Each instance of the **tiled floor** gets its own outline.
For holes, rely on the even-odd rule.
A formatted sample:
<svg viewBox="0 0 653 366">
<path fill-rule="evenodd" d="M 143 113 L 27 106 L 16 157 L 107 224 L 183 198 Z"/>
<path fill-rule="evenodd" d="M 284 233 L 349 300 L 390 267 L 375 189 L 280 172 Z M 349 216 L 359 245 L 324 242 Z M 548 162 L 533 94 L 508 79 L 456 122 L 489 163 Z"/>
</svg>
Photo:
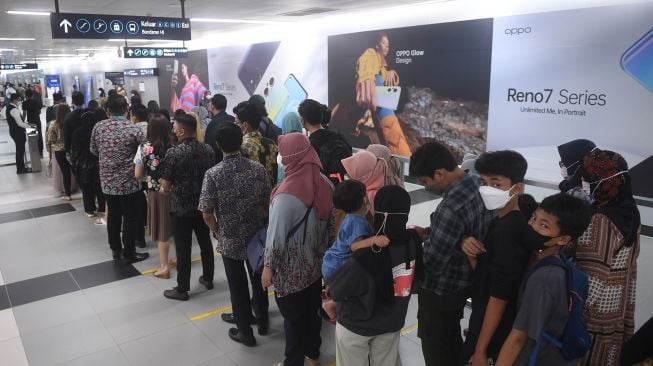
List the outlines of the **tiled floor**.
<svg viewBox="0 0 653 366">
<path fill-rule="evenodd" d="M 246 366 L 269 365 L 282 359 L 284 343 L 282 319 L 273 300 L 270 305 L 271 329 L 269 336 L 257 336 L 258 347 L 250 349 L 233 342 L 227 336 L 228 325 L 221 321 L 217 310 L 228 311 L 229 295 L 221 259 L 216 255 L 215 289 L 207 291 L 197 283 L 201 268 L 200 262 L 193 263 L 191 301 L 179 302 L 162 298 L 162 291 L 175 286 L 175 281 L 158 279 L 147 273 L 157 266 L 156 249 L 152 243 L 148 243 L 149 259 L 131 266 L 116 267 L 107 244 L 105 227 L 95 226 L 84 214 L 79 194 L 74 196 L 70 207 L 55 196 L 50 180 L 39 173 L 16 176 L 14 166 L 3 166 L 0 172 L 0 365 L 159 365 L 233 365 Z M 640 259 L 636 322 L 639 326 L 653 314 L 653 269 L 643 264 L 653 261 L 653 240 L 643 237 Z M 400 347 L 404 365 L 423 365 L 419 340 L 416 336 L 416 298 L 410 304 Z M 437 203 L 422 191 L 412 193 L 414 203 L 408 221 L 413 224 L 428 225 L 429 215 Z M 323 327 L 322 359 L 324 365 L 333 364 L 335 358 L 334 327 L 326 322 Z M 538 200 L 550 193 L 545 189 L 528 187 Z M 0 163 L 8 158 L 2 154 L 14 148 L 9 144 L 0 144 Z M 0 140 L 6 140 L 6 126 L 0 121 Z M 195 246 L 193 256 L 199 256 L 199 250 Z M 463 326 L 470 314 L 466 311 Z"/>
</svg>

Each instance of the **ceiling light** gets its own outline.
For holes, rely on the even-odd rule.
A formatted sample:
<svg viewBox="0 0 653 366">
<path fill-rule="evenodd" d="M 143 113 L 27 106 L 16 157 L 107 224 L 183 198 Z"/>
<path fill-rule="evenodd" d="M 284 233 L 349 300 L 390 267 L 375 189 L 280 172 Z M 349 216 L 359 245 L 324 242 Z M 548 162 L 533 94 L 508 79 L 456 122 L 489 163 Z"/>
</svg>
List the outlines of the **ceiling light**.
<svg viewBox="0 0 653 366">
<path fill-rule="evenodd" d="M 236 23 L 259 24 L 284 24 L 284 22 L 275 21 L 257 20 L 237 19 L 215 18 L 191 18 L 190 21 L 193 22 L 221 23 Z"/>
<path fill-rule="evenodd" d="M 0 41 L 33 41 L 36 39 L 34 38 L 22 38 L 4 37 L 0 37 Z"/>
<path fill-rule="evenodd" d="M 11 10 L 7 11 L 8 14 L 25 15 L 47 16 L 51 15 L 50 14 L 49 12 L 29 11 L 24 11 Z"/>
<path fill-rule="evenodd" d="M 173 42 L 170 40 L 153 40 L 135 39 L 131 39 L 127 40 L 123 39 L 109 39 L 107 40 L 111 42 L 115 42 L 142 43 L 152 43 Z"/>
</svg>

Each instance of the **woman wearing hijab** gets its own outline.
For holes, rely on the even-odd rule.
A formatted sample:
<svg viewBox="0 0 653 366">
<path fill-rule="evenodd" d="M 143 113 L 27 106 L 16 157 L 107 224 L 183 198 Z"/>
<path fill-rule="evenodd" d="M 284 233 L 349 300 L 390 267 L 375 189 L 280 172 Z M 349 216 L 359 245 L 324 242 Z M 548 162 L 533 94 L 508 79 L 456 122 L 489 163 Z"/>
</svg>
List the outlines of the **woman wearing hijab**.
<svg viewBox="0 0 653 366">
<path fill-rule="evenodd" d="M 370 366 L 392 366 L 401 365 L 399 350 L 400 332 L 404 324 L 414 278 L 420 277 L 421 263 L 421 242 L 414 231 L 405 229 L 411 204 L 410 196 L 403 188 L 395 186 L 387 186 L 380 189 L 375 197 L 376 210 L 374 220 L 377 235 L 386 235 L 390 240 L 389 246 L 383 248 L 373 247 L 356 251 L 348 261 L 328 278 L 331 296 L 337 303 L 336 348 L 336 356 L 338 365 L 349 365 L 362 364 L 362 360 L 369 360 Z"/>
<path fill-rule="evenodd" d="M 297 112 L 289 112 L 282 118 L 282 134 L 288 134 L 294 132 L 302 132 L 302 126 Z"/>
<path fill-rule="evenodd" d="M 387 146 L 378 144 L 370 144 L 366 150 L 370 152 L 383 161 L 386 166 L 385 181 L 385 185 L 392 185 L 404 188 L 404 178 L 400 161 L 395 157 L 392 154 L 390 150 Z"/>
<path fill-rule="evenodd" d="M 303 366 L 307 356 L 309 365 L 319 365 L 319 357 L 321 320 L 318 315 L 318 310 L 321 306 L 321 274 L 322 258 L 330 242 L 328 224 L 332 216 L 332 187 L 328 179 L 320 173 L 321 166 L 319 158 L 306 136 L 300 133 L 279 136 L 279 150 L 286 173 L 285 179 L 272 190 L 262 283 L 264 288 L 274 285 L 277 304 L 284 319 L 284 328 L 286 341 L 284 366 Z"/>
<path fill-rule="evenodd" d="M 358 152 L 350 157 L 342 160 L 343 165 L 349 178 L 361 181 L 366 186 L 369 201 L 371 205 L 372 213 L 374 210 L 374 199 L 377 191 L 386 185 L 386 167 L 384 161 L 378 158 L 371 152 L 363 150 Z"/>
<path fill-rule="evenodd" d="M 566 192 L 574 195 L 574 190 L 580 189 L 581 183 L 581 177 L 583 170 L 583 158 L 589 154 L 596 146 L 592 141 L 584 139 L 577 139 L 558 146 L 557 148 L 561 159 L 559 163 L 563 179 L 559 185 L 560 192 Z"/>
<path fill-rule="evenodd" d="M 592 339 L 592 347 L 581 364 L 586 365 L 618 365 L 622 344 L 634 334 L 635 294 L 637 270 L 636 261 L 639 253 L 640 215 L 632 194 L 630 178 L 626 161 L 620 154 L 610 151 L 596 149 L 583 159 L 582 188 L 593 202 L 594 212 L 590 225 L 578 242 L 576 253 L 578 267 L 588 273 L 590 286 L 585 308 L 585 315 L 588 330 Z"/>
<path fill-rule="evenodd" d="M 302 127 L 299 119 L 299 115 L 295 112 L 289 112 L 282 118 L 282 131 L 283 135 L 295 132 L 302 132 Z M 279 168 L 277 174 L 277 182 L 281 182 L 285 176 L 283 166 L 281 160 L 281 154 L 277 154 L 277 163 Z"/>
</svg>

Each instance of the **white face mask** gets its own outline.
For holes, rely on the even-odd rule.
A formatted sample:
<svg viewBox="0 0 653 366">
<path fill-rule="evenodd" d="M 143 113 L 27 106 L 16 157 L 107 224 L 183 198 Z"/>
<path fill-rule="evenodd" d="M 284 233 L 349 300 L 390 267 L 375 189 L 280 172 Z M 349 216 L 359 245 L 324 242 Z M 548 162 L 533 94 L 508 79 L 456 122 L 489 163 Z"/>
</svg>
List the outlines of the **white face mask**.
<svg viewBox="0 0 653 366">
<path fill-rule="evenodd" d="M 277 163 L 280 169 L 284 169 L 284 164 L 283 166 L 282 160 L 283 158 L 281 154 L 277 154 Z"/>
<path fill-rule="evenodd" d="M 506 206 L 511 199 L 514 195 L 510 195 L 510 191 L 514 186 L 514 185 L 505 191 L 494 187 L 486 186 L 482 186 L 478 189 L 485 206 L 488 210 L 493 210 L 500 209 Z"/>
<path fill-rule="evenodd" d="M 602 182 L 610 179 L 625 173 L 628 173 L 628 171 L 622 171 L 610 176 L 591 183 L 584 180 L 583 179 L 581 183 L 582 185 L 582 189 L 589 197 L 593 198 L 593 194 Z M 596 184 L 596 185 L 593 190 L 591 188 L 591 184 Z"/>
<path fill-rule="evenodd" d="M 565 166 L 561 161 L 560 164 L 561 174 L 563 178 L 563 179 L 567 180 L 570 176 L 569 172 L 569 168 L 570 168 L 578 164 L 578 165 L 574 171 L 575 172 L 570 175 L 572 176 L 576 174 L 576 173 L 580 167 L 580 160 L 573 163 L 568 166 Z"/>
</svg>

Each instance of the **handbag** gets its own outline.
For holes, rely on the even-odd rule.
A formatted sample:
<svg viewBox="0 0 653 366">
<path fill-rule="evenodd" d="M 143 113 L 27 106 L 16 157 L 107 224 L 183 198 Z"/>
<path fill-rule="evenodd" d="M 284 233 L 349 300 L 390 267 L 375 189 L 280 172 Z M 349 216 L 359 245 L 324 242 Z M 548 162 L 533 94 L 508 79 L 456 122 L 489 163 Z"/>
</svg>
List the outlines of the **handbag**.
<svg viewBox="0 0 653 366">
<path fill-rule="evenodd" d="M 267 230 L 268 226 L 266 225 L 255 233 L 253 237 L 249 240 L 247 248 L 247 259 L 253 271 L 258 272 L 262 271 L 264 263 L 264 258 L 267 235 Z M 289 230 L 286 237 L 286 241 L 290 240 L 295 233 L 299 230 L 302 225 L 304 226 L 302 245 L 303 245 L 306 239 L 307 231 L 307 225 L 308 217 L 314 205 L 310 205 L 301 220 Z"/>
<path fill-rule="evenodd" d="M 247 258 L 250 265 L 254 272 L 259 272 L 262 270 L 264 263 L 264 256 L 267 234 L 267 225 L 255 232 L 253 237 L 249 240 L 247 248 Z"/>
<path fill-rule="evenodd" d="M 44 173 L 47 178 L 51 178 L 53 177 L 52 166 L 52 160 L 49 160 L 46 170 L 45 169 Z"/>
</svg>

